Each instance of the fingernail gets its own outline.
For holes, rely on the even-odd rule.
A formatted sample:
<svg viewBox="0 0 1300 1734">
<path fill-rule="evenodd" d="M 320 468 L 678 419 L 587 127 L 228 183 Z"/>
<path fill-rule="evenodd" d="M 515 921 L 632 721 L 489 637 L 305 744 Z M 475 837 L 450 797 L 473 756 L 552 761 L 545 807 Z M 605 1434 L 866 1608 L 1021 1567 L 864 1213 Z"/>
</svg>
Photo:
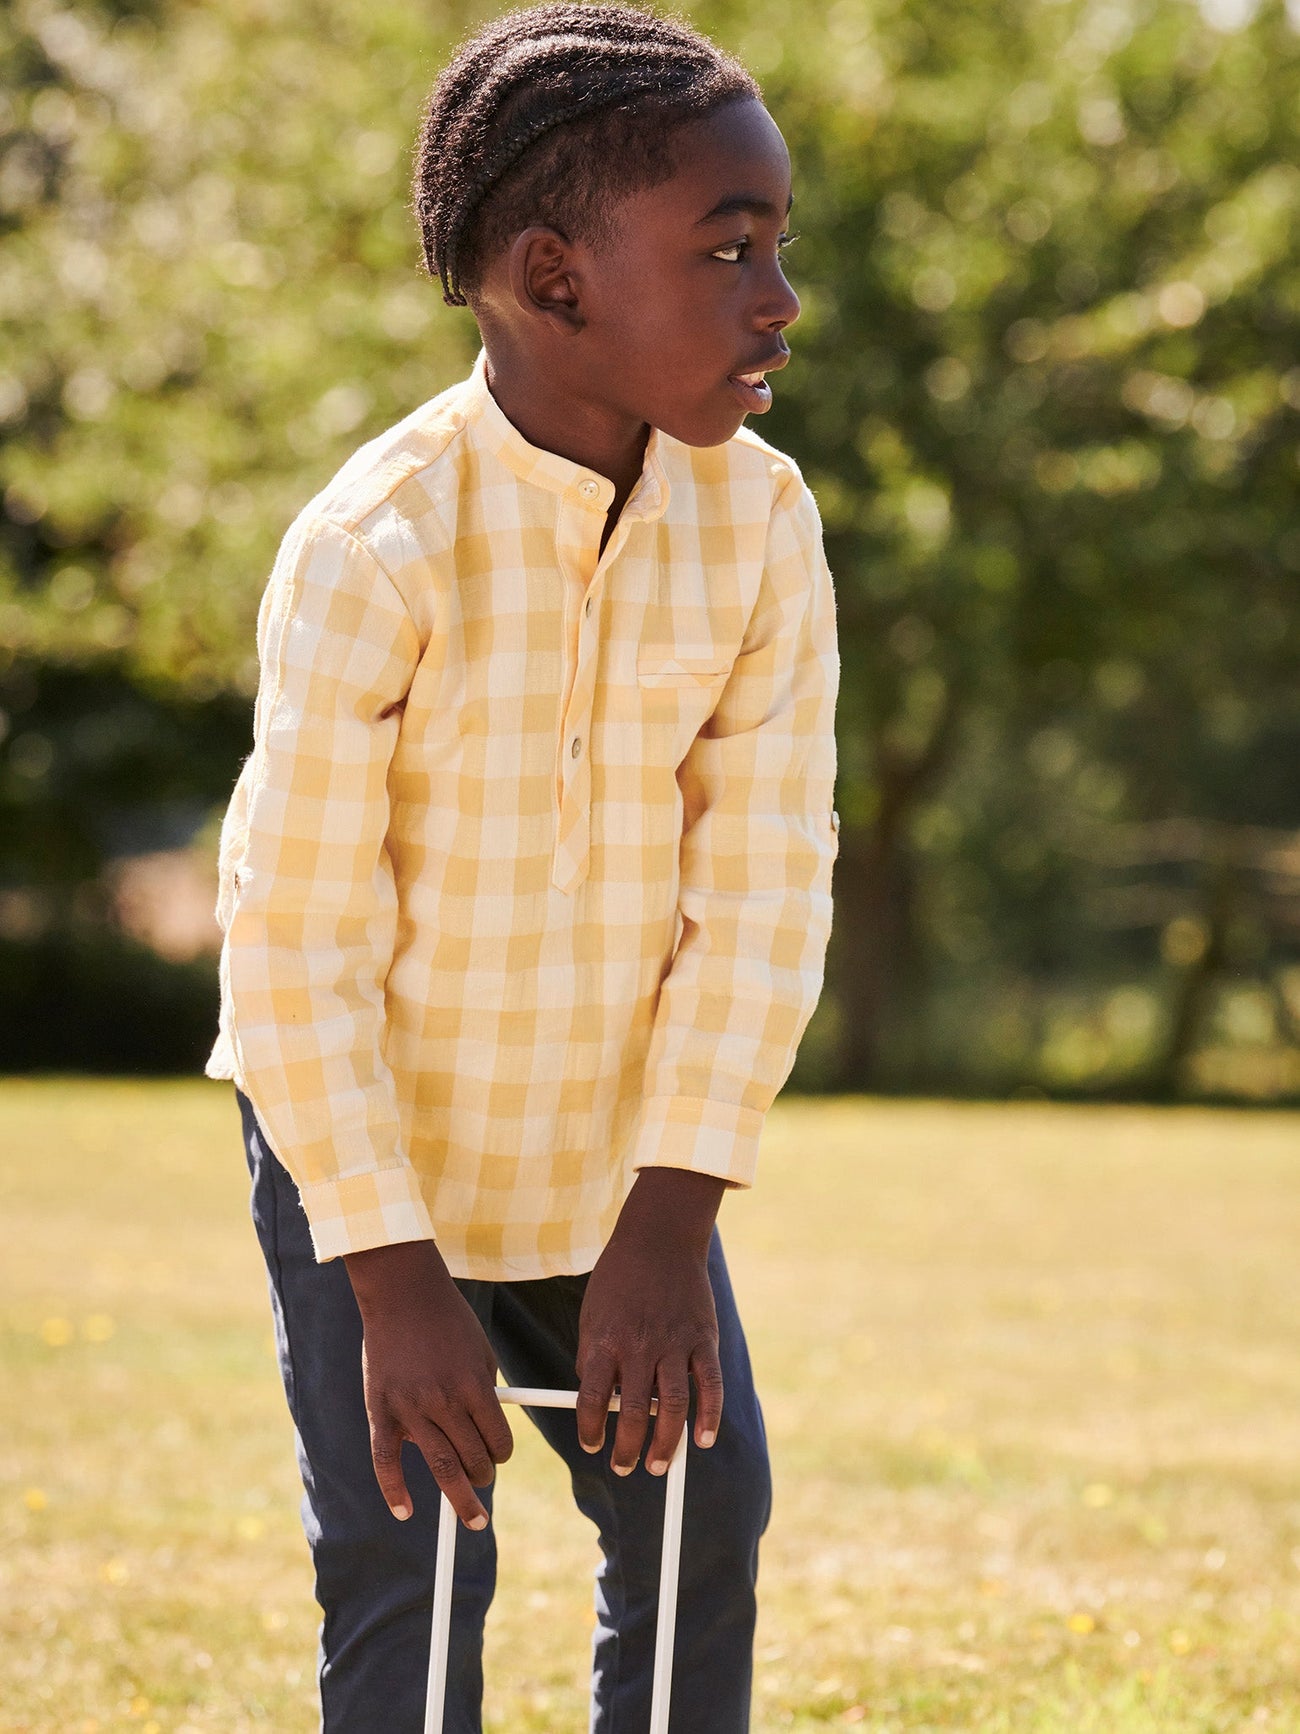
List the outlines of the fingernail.
<svg viewBox="0 0 1300 1734">
<path fill-rule="evenodd" d="M 581 1447 L 587 1454 L 594 1454 L 600 1451 L 602 1443 L 590 1444 L 584 1441 L 580 1440 Z"/>
<path fill-rule="evenodd" d="M 709 1448 L 715 1443 L 716 1437 L 716 1433 L 710 1430 L 706 1430 L 700 1434 L 699 1443 L 702 1448 Z"/>
<path fill-rule="evenodd" d="M 487 1527 L 488 1519 L 486 1516 L 480 1515 L 469 1520 L 467 1527 L 474 1531 L 480 1531 Z"/>
<path fill-rule="evenodd" d="M 629 1466 L 622 1466 L 613 1464 L 614 1472 L 621 1477 L 626 1477 L 632 1474 L 635 1465 Z"/>
<path fill-rule="evenodd" d="M 397 1505 L 391 1505 L 390 1509 L 394 1517 L 400 1521 L 405 1521 L 409 1519 L 412 1514 L 412 1509 L 410 1505 L 406 1504 L 399 1504 Z"/>
<path fill-rule="evenodd" d="M 647 1464 L 648 1472 L 653 1475 L 659 1476 L 664 1474 L 669 1466 L 666 1460 L 654 1460 Z"/>
</svg>

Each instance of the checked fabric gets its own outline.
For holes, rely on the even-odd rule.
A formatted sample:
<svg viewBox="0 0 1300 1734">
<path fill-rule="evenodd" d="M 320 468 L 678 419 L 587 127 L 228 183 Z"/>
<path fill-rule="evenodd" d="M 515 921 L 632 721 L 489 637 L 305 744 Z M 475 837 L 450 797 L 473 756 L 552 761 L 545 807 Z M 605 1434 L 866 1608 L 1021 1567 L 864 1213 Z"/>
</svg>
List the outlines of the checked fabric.
<svg viewBox="0 0 1300 1734">
<path fill-rule="evenodd" d="M 833 598 L 815 505 L 795 466 L 746 429 L 718 448 L 693 448 L 652 432 L 641 478 L 601 554 L 611 482 L 526 442 L 494 403 L 481 354 L 472 375 L 357 452 L 288 531 L 261 606 L 255 739 L 223 825 L 218 915 L 223 927 L 221 1030 L 207 1072 L 237 1081 L 299 1188 L 319 1259 L 402 1240 L 435 1238 L 454 1276 L 506 1281 L 590 1270 L 608 1237 L 636 1169 L 659 1164 L 751 1183 L 763 1116 L 784 1080 L 820 990 L 835 852 L 833 708 L 838 671 Z"/>
</svg>

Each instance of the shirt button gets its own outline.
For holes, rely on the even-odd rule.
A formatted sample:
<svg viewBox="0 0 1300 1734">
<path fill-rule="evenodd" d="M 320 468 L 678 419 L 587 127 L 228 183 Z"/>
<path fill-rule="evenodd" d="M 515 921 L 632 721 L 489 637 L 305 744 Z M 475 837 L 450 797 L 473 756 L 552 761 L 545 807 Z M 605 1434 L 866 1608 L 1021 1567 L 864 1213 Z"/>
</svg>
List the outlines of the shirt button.
<svg viewBox="0 0 1300 1734">
<path fill-rule="evenodd" d="M 600 491 L 598 482 L 591 478 L 585 478 L 578 485 L 580 493 L 587 498 L 595 498 Z"/>
<path fill-rule="evenodd" d="M 575 737 L 572 742 L 571 749 L 571 755 L 575 760 L 580 756 L 581 750 L 581 741 L 580 737 Z"/>
</svg>

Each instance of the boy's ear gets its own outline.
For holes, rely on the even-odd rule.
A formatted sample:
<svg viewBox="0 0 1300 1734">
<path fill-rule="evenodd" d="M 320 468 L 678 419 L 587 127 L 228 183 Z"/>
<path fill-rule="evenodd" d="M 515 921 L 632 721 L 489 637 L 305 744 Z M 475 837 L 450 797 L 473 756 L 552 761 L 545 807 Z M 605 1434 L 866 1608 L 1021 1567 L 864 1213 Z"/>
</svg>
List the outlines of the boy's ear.
<svg viewBox="0 0 1300 1734">
<path fill-rule="evenodd" d="M 577 332 L 586 324 L 580 307 L 579 276 L 573 244 L 557 229 L 535 224 L 521 232 L 512 243 L 507 260 L 510 285 L 515 300 L 521 311 L 533 317 L 540 316 L 557 323 L 564 332 Z"/>
</svg>

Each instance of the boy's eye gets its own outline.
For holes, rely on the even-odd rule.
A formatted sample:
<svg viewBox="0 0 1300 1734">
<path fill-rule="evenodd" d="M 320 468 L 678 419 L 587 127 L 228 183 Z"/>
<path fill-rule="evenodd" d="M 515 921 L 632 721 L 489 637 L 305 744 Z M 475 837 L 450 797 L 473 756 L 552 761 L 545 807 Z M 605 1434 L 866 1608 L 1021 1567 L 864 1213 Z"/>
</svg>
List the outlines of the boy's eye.
<svg viewBox="0 0 1300 1734">
<path fill-rule="evenodd" d="M 747 236 L 713 251 L 712 257 L 728 263 L 740 263 L 753 245 L 752 237 Z M 777 254 L 783 254 L 787 247 L 800 237 L 796 233 L 783 233 L 777 237 Z"/>
</svg>

